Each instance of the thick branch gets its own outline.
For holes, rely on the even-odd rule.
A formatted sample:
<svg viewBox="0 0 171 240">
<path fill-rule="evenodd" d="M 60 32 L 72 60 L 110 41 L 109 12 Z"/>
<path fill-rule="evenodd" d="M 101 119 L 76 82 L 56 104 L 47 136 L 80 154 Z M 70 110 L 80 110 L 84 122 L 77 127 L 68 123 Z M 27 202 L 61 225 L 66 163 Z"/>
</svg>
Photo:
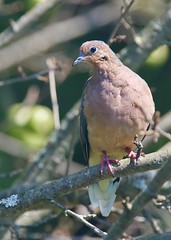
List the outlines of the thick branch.
<svg viewBox="0 0 171 240">
<path fill-rule="evenodd" d="M 77 173 L 71 175 L 39 186 L 31 190 L 27 190 L 20 194 L 14 194 L 6 198 L 0 200 L 0 218 L 12 216 L 18 213 L 21 213 L 25 211 L 42 207 L 46 207 L 50 206 L 50 200 L 69 193 L 74 191 L 77 189 L 84 187 L 103 179 L 111 178 L 111 175 L 106 168 L 103 175 L 100 174 L 100 166 L 95 166 L 90 168 L 87 168 Z M 116 169 L 116 177 L 129 175 L 135 173 L 159 168 L 164 165 L 167 161 L 171 164 L 171 150 L 170 149 L 163 151 L 149 154 L 145 157 L 141 157 L 138 165 L 134 167 L 130 165 L 130 159 L 125 159 L 121 160 L 121 165 Z M 155 189 L 153 185 L 150 185 L 149 192 L 151 188 L 155 193 Z M 161 179 L 163 183 L 165 177 Z M 161 184 L 158 185 L 161 186 Z"/>
</svg>

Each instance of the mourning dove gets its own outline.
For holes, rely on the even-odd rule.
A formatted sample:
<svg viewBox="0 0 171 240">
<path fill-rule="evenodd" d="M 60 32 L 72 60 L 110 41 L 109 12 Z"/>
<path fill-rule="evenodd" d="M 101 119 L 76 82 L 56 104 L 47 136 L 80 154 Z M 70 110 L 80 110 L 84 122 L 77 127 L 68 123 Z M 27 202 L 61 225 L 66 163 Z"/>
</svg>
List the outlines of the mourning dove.
<svg viewBox="0 0 171 240">
<path fill-rule="evenodd" d="M 88 41 L 82 44 L 79 57 L 74 61 L 73 65 L 76 65 L 81 62 L 88 62 L 92 67 L 92 77 L 88 78 L 82 98 L 80 117 L 80 128 L 81 138 L 86 158 L 89 162 L 89 166 L 93 166 L 101 163 L 101 168 L 103 172 L 104 164 L 108 166 L 111 173 L 110 161 L 113 159 L 122 159 L 126 152 L 131 158 L 135 158 L 136 154 L 131 150 L 135 147 L 132 142 L 135 136 L 136 135 L 141 138 L 141 132 L 146 130 L 153 117 L 154 111 L 154 102 L 149 88 L 146 82 L 138 75 L 122 63 L 108 45 L 102 41 L 93 40 L 95 41 Z M 88 189 L 90 200 L 94 207 L 99 207 L 102 215 L 106 217 L 109 215 L 116 196 L 116 191 L 120 178 L 112 179 L 102 180 L 97 183 L 90 185 Z"/>
</svg>

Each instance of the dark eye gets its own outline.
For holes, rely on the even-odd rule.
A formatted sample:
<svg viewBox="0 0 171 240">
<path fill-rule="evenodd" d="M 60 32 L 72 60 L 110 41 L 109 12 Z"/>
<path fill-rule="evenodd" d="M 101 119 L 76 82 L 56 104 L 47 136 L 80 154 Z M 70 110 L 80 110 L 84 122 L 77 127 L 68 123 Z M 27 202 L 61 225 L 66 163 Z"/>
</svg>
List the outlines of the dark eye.
<svg viewBox="0 0 171 240">
<path fill-rule="evenodd" d="M 93 47 L 90 47 L 89 52 L 91 54 L 95 53 L 97 49 L 95 46 L 91 46 Z"/>
</svg>

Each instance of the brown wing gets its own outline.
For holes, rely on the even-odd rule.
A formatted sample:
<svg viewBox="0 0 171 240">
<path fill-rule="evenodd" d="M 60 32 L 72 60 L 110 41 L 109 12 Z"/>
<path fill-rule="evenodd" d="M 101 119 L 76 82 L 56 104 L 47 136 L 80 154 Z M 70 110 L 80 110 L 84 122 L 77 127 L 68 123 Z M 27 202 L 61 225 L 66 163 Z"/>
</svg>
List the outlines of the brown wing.
<svg viewBox="0 0 171 240">
<path fill-rule="evenodd" d="M 83 149 L 84 156 L 88 164 L 89 155 L 90 145 L 89 146 L 88 136 L 87 123 L 84 113 L 84 95 L 83 95 L 81 100 L 80 115 L 80 137 Z"/>
</svg>

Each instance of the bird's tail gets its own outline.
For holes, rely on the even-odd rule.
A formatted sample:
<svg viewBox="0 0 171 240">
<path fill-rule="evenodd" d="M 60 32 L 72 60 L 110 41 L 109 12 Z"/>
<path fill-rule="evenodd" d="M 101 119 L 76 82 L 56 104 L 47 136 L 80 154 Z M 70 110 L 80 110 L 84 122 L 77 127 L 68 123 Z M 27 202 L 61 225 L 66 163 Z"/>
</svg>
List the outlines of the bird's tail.
<svg viewBox="0 0 171 240">
<path fill-rule="evenodd" d="M 116 197 L 116 192 L 119 182 L 120 179 L 118 178 L 115 179 L 109 180 L 103 180 L 98 183 L 93 184 L 88 187 L 88 191 L 90 200 L 93 206 L 95 207 L 99 207 L 102 215 L 106 218 L 109 214 L 111 210 Z M 104 188 L 104 184 L 106 185 Z"/>
</svg>

